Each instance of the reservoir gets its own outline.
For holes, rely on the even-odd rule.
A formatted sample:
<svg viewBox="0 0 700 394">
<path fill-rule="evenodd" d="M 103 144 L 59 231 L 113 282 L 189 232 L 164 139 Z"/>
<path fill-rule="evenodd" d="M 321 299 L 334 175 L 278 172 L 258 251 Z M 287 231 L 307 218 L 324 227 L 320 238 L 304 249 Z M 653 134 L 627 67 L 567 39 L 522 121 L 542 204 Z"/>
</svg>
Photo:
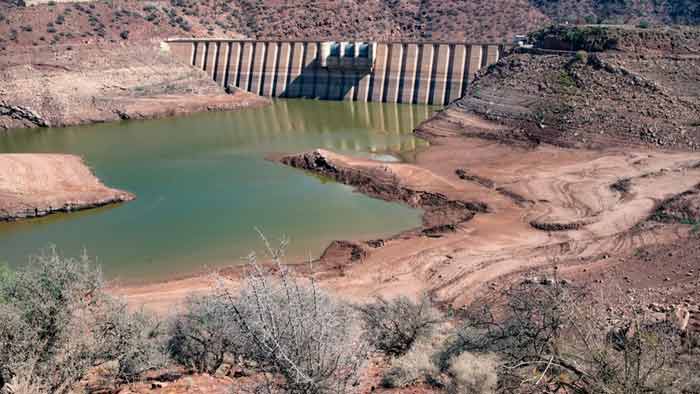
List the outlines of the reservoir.
<svg viewBox="0 0 700 394">
<path fill-rule="evenodd" d="M 0 153 L 45 152 L 80 155 L 107 186 L 129 191 L 137 195 L 135 201 L 115 206 L 12 223 L 0 223 L 0 260 L 15 266 L 26 263 L 28 257 L 54 243 L 63 255 L 78 256 L 84 250 L 100 264 L 108 278 L 129 281 L 157 280 L 238 263 L 252 251 L 261 251 L 263 246 L 255 229 L 260 229 L 273 243 L 286 236 L 291 242 L 286 254 L 294 261 L 318 257 L 333 239 L 368 239 L 391 235 L 420 225 L 422 212 L 399 204 L 373 199 L 353 191 L 351 187 L 326 180 L 266 159 L 271 155 L 323 148 L 340 153 L 383 160 L 410 160 L 427 144 L 412 135 L 411 131 L 431 114 L 432 107 L 415 105 L 299 100 L 276 100 L 269 107 L 232 112 L 206 113 L 185 117 L 49 129 L 15 130 L 0 138 Z"/>
</svg>

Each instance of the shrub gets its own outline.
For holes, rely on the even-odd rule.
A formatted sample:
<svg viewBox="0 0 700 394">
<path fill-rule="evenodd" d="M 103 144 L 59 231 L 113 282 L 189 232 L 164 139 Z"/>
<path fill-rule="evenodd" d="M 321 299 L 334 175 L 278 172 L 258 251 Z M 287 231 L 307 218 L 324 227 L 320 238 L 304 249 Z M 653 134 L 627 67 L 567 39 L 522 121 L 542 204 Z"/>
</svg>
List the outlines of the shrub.
<svg viewBox="0 0 700 394">
<path fill-rule="evenodd" d="M 13 379 L 12 382 L 7 384 L 5 391 L 10 394 L 44 394 L 48 392 L 47 387 L 41 384 L 36 382 L 33 375 L 34 371 L 30 369 L 21 369 Z"/>
<path fill-rule="evenodd" d="M 586 64 L 588 61 L 588 52 L 581 50 L 576 52 L 576 60 L 581 63 Z"/>
<path fill-rule="evenodd" d="M 419 338 L 429 335 L 436 324 L 441 321 L 442 317 L 436 309 L 432 307 L 429 299 L 424 296 L 417 304 L 404 296 L 391 300 L 378 298 L 372 303 L 355 307 L 360 311 L 366 336 L 370 344 L 386 354 L 395 356 L 405 354 Z"/>
<path fill-rule="evenodd" d="M 15 279 L 15 274 L 13 270 L 9 266 L 6 262 L 0 262 L 0 288 L 10 285 L 8 284 Z M 5 302 L 2 292 L 0 292 L 0 304 Z"/>
<path fill-rule="evenodd" d="M 185 20 L 182 20 L 179 24 L 180 28 L 185 31 L 188 32 L 192 31 L 192 27 L 190 23 Z"/>
<path fill-rule="evenodd" d="M 116 363 L 115 367 L 108 370 L 109 377 L 116 382 L 129 382 L 140 376 L 148 370 L 164 365 L 166 361 L 163 339 L 163 334 L 160 330 L 160 325 L 158 321 L 142 311 L 132 313 L 128 312 L 126 304 L 115 300 L 107 300 L 101 312 L 97 313 L 95 317 L 95 335 L 98 341 L 98 360 L 108 360 Z"/>
<path fill-rule="evenodd" d="M 632 182 L 631 178 L 627 177 L 625 177 L 617 180 L 617 181 L 610 185 L 610 189 L 614 191 L 616 191 L 620 193 L 625 194 L 629 193 L 632 187 Z"/>
<path fill-rule="evenodd" d="M 70 392 L 74 384 L 83 379 L 94 366 L 109 362 L 116 363 L 114 375 L 117 379 L 130 380 L 159 361 L 153 358 L 153 349 L 159 348 L 151 341 L 155 335 L 150 322 L 143 314 L 128 314 L 124 305 L 112 299 L 103 292 L 101 272 L 84 256 L 78 260 L 59 256 L 53 248 L 47 252 L 32 258 L 29 265 L 10 276 L 5 274 L 0 282 L 0 374 L 0 391 L 7 385 L 30 384 L 32 388 L 41 387 L 47 392 L 59 394 Z M 22 375 L 31 370 L 30 376 Z"/>
<path fill-rule="evenodd" d="M 657 322 L 640 312 L 644 309 L 633 301 L 620 308 L 613 309 L 602 302 L 594 307 L 590 300 L 583 300 L 587 293 L 573 290 L 555 281 L 547 284 L 521 284 L 506 291 L 507 304 L 499 311 L 500 319 L 495 319 L 489 305 L 470 311 L 466 323 L 449 342 L 438 358 L 439 367 L 454 374 L 454 362 L 467 353 L 496 353 L 503 363 L 499 380 L 499 389 L 509 392 L 541 392 L 541 388 L 563 386 L 570 388 L 571 392 L 615 393 L 665 392 L 696 366 L 690 366 L 679 357 L 685 352 L 681 335 L 670 322 Z"/>
<path fill-rule="evenodd" d="M 575 81 L 573 77 L 569 72 L 565 71 L 560 71 L 557 77 L 557 81 L 560 86 L 565 89 L 572 89 L 577 87 L 576 81 Z"/>
<path fill-rule="evenodd" d="M 449 371 L 454 380 L 451 386 L 451 391 L 462 394 L 489 394 L 495 392 L 497 384 L 497 369 L 499 365 L 497 356 L 490 354 L 477 354 L 465 352 L 454 358 L 450 363 Z"/>
<path fill-rule="evenodd" d="M 124 40 L 127 40 L 129 36 L 129 31 L 127 30 L 125 30 L 120 33 L 120 37 Z"/>
<path fill-rule="evenodd" d="M 0 303 L 0 391 L 4 387 L 12 382 L 15 375 L 22 371 L 31 371 L 34 364 L 31 348 L 37 339 L 34 331 L 21 316 L 21 312 L 16 307 L 4 303 Z"/>
<path fill-rule="evenodd" d="M 548 49 L 557 49 L 573 51 L 581 50 L 585 50 L 589 52 L 598 52 L 616 48 L 618 44 L 618 38 L 614 37 L 610 30 L 606 28 L 597 26 L 570 26 L 558 25 L 549 27 L 529 34 L 529 41 L 534 43 L 536 47 L 542 47 Z M 555 47 L 550 46 L 555 43 Z"/>
<path fill-rule="evenodd" d="M 437 381 L 436 377 L 440 372 L 433 360 L 437 343 L 443 338 L 423 338 L 414 344 L 414 346 L 405 354 L 397 358 L 392 361 L 391 367 L 383 377 L 381 382 L 384 387 L 393 388 L 400 388 L 409 386 L 417 383 Z"/>
<path fill-rule="evenodd" d="M 190 297 L 186 302 L 184 312 L 175 316 L 170 324 L 168 350 L 172 358 L 182 365 L 201 373 L 213 373 L 222 365 L 226 354 L 231 352 L 235 353 L 240 349 L 240 345 L 244 340 L 228 305 L 223 298 L 213 295 L 208 296 Z"/>
<path fill-rule="evenodd" d="M 322 394 L 340 394 L 354 391 L 365 363 L 366 355 L 366 346 L 359 334 L 353 309 L 337 301 L 318 288 L 312 278 L 307 282 L 296 278 L 291 268 L 283 266 L 282 258 L 285 242 L 280 249 L 274 250 L 268 246 L 269 256 L 274 263 L 274 272 L 270 273 L 259 265 L 254 254 L 249 257 L 249 271 L 244 288 L 238 297 L 222 286 L 218 295 L 227 301 L 235 320 L 250 346 L 246 347 L 243 357 L 255 361 L 265 369 L 277 375 L 281 379 L 271 379 L 263 383 L 267 392 L 281 391 L 291 393 Z"/>
</svg>

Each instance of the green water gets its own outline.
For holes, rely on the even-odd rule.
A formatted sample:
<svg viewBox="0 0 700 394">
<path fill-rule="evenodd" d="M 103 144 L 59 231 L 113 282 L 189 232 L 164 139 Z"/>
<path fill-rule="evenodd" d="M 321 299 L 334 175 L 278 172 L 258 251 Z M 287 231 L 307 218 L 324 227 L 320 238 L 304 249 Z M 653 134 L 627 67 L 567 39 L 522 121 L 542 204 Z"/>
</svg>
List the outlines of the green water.
<svg viewBox="0 0 700 394">
<path fill-rule="evenodd" d="M 238 264 L 250 251 L 262 249 L 255 228 L 259 228 L 273 241 L 286 235 L 291 241 L 288 253 L 292 258 L 317 257 L 331 240 L 384 236 L 420 225 L 421 212 L 401 205 L 373 199 L 352 191 L 350 187 L 321 179 L 264 159 L 272 153 L 292 153 L 321 147 L 338 152 L 378 158 L 409 160 L 425 144 L 411 135 L 411 130 L 430 115 L 430 107 L 371 103 L 327 102 L 296 100 L 279 100 L 267 108 L 148 121 L 133 121 L 56 129 L 17 130 L 0 137 L 0 152 L 61 152 L 81 155 L 105 185 L 136 193 L 136 201 L 111 207 L 14 223 L 0 224 L 0 260 L 15 265 L 26 263 L 28 256 L 53 243 L 66 255 L 78 255 L 84 249 L 100 263 L 108 277 L 127 280 L 158 279 L 224 265 Z"/>
</svg>

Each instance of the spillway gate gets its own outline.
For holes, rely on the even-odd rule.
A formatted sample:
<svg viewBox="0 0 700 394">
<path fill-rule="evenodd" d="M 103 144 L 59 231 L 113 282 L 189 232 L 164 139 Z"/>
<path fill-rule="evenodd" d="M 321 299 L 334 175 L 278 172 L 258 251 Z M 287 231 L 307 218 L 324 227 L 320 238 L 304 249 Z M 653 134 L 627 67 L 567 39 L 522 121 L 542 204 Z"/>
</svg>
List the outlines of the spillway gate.
<svg viewBox="0 0 700 394">
<path fill-rule="evenodd" d="M 164 49 L 180 60 L 205 71 L 223 87 L 234 87 L 267 97 L 312 98 L 327 100 L 344 100 L 444 105 L 462 96 L 469 83 L 480 69 L 496 63 L 507 48 L 503 45 L 454 43 L 362 42 L 264 41 L 219 39 L 170 39 L 164 42 Z"/>
</svg>

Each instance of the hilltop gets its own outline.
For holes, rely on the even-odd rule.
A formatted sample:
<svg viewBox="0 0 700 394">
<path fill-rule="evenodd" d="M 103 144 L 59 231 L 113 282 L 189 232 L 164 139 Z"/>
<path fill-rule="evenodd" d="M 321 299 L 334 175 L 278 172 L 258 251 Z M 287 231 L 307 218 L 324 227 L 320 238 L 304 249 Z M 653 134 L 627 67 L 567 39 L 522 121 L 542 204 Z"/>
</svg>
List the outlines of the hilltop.
<svg viewBox="0 0 700 394">
<path fill-rule="evenodd" d="M 700 150 L 700 29 L 687 27 L 646 29 L 623 27 L 583 27 L 551 28 L 531 35 L 537 48 L 513 53 L 479 74 L 468 90 L 467 95 L 453 104 L 454 109 L 477 114 L 510 126 L 501 136 L 537 144 L 545 142 L 568 147 L 602 148 L 613 146 L 642 146 L 671 149 Z"/>
<path fill-rule="evenodd" d="M 700 5 L 692 0 L 664 0 L 652 2 L 637 0 L 454 0 L 441 1 L 407 0 L 342 1 L 338 0 L 294 0 L 290 1 L 212 0 L 201 1 L 187 0 L 153 1 L 121 0 L 69 3 L 50 1 L 31 1 L 32 6 L 24 6 L 24 0 L 1 0 L 0 5 L 0 51 L 19 46 L 37 46 L 66 44 L 117 43 L 125 41 L 140 41 L 171 36 L 244 36 L 254 38 L 326 39 L 330 38 L 365 39 L 457 40 L 487 42 L 510 42 L 514 34 L 520 34 L 555 23 L 583 23 L 649 25 L 666 24 L 700 24 Z"/>
</svg>

